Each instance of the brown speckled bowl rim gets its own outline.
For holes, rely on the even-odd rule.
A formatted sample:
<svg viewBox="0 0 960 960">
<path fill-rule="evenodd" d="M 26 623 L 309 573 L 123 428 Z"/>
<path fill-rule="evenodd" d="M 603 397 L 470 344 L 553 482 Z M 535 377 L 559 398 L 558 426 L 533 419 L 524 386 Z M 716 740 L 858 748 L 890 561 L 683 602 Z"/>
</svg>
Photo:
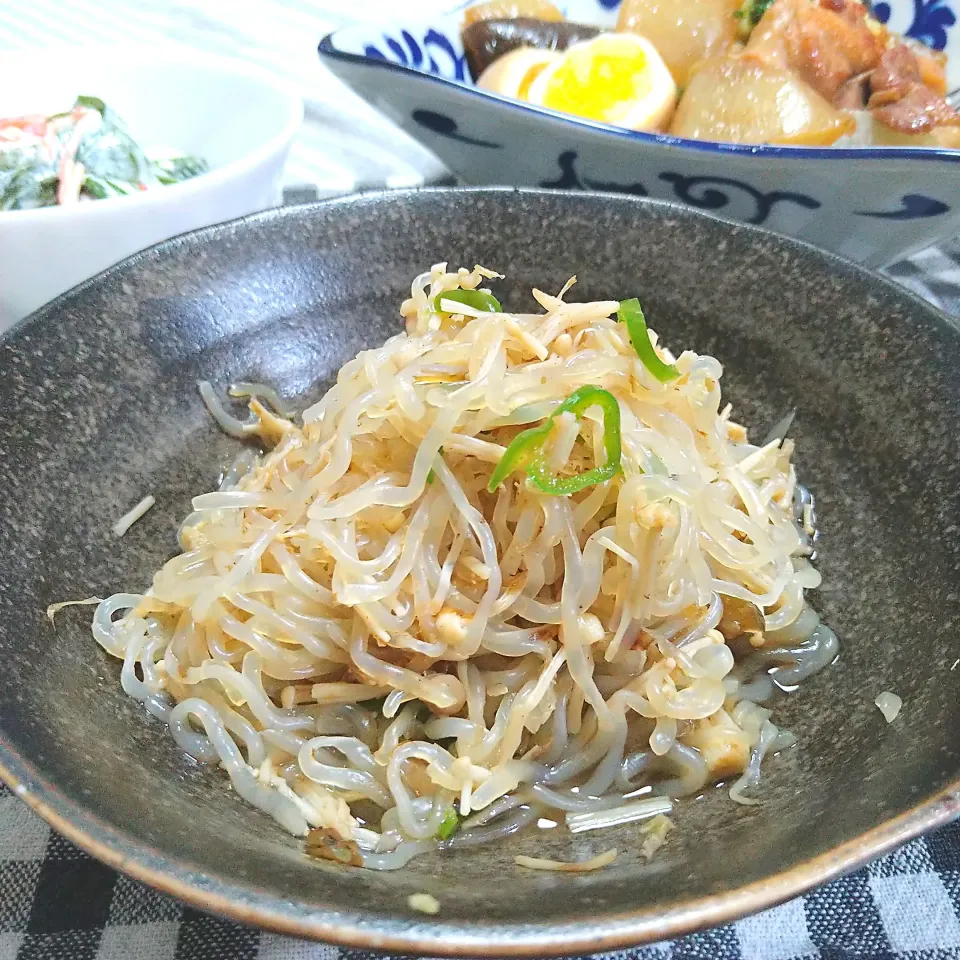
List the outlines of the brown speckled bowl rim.
<svg viewBox="0 0 960 960">
<path fill-rule="evenodd" d="M 682 902 L 669 909 L 643 909 L 593 916 L 587 911 L 577 922 L 547 925 L 498 923 L 462 924 L 439 915 L 407 919 L 374 917 L 361 911 L 324 913 L 305 901 L 293 901 L 251 884 L 240 884 L 213 873 L 203 873 L 108 824 L 65 795 L 0 735 L 0 777 L 20 799 L 59 833 L 105 864 L 199 909 L 282 934 L 363 949 L 442 957 L 533 957 L 596 953 L 674 938 L 770 908 L 855 869 L 914 838 L 960 817 L 960 778 L 911 809 L 795 867 L 739 888 Z M 3 340 L 52 315 L 79 290 L 99 282 L 149 253 L 161 252 L 183 238 L 172 238 L 129 258 L 62 295 L 3 334 Z M 440 188 L 359 193 L 310 205 L 320 209 L 383 197 L 414 196 L 425 192 L 520 193 L 528 197 L 566 192 L 509 188 Z M 815 253 L 829 266 L 832 262 L 929 309 L 925 301 L 886 278 L 805 242 L 777 236 L 778 241 Z M 233 228 L 239 223 L 260 223 L 285 216 L 282 208 L 195 231 L 190 235 L 213 239 L 226 226 Z M 689 217 L 691 209 L 672 203 L 612 194 L 590 193 L 628 204 L 650 204 Z M 774 236 L 769 230 L 737 223 L 737 229 L 763 236 Z M 694 210 L 693 215 L 727 223 L 726 219 Z M 943 322 L 955 325 L 953 319 L 942 314 Z"/>
</svg>

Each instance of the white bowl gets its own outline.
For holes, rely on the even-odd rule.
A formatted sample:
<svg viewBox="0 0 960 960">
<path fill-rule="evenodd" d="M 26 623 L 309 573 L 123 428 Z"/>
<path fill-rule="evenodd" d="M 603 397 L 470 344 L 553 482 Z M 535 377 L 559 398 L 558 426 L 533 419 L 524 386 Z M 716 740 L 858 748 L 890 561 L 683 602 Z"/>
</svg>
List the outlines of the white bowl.
<svg viewBox="0 0 960 960">
<path fill-rule="evenodd" d="M 464 183 L 586 189 L 625 192 L 685 203 L 735 220 L 764 226 L 805 240 L 871 266 L 882 266 L 960 231 L 960 151 L 910 148 L 809 148 L 724 144 L 629 131 L 561 114 L 475 88 L 466 69 L 460 37 L 460 12 L 378 26 L 362 25 L 339 30 L 321 40 L 320 56 L 333 72 L 439 156 Z M 874 10 L 894 30 L 946 50 L 950 58 L 950 87 L 960 87 L 960 0 L 876 0 Z M 560 0 L 569 19 L 604 25 L 615 24 L 619 0 Z"/>
<path fill-rule="evenodd" d="M 211 172 L 181 183 L 149 190 L 137 195 L 34 210 L 0 212 L 0 331 L 67 289 L 136 251 L 183 232 L 249 214 L 281 202 L 281 177 L 289 146 L 303 119 L 302 99 L 293 89 L 263 70 L 235 61 L 179 48 L 153 49 L 45 50 L 0 55 L 0 76 L 18 77 L 17 85 L 3 84 L 0 90 L 0 117 L 36 112 L 48 114 L 71 107 L 78 93 L 100 97 L 126 122 L 136 140 L 143 146 L 167 146 L 206 158 Z"/>
</svg>

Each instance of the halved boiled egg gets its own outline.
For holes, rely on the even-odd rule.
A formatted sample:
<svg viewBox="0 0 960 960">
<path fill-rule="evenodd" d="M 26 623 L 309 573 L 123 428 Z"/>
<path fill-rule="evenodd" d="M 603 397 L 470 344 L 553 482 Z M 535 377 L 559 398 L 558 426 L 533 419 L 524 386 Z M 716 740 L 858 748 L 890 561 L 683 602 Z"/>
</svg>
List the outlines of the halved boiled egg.
<svg viewBox="0 0 960 960">
<path fill-rule="evenodd" d="M 659 53 L 650 41 L 639 35 L 624 33 L 610 33 L 575 44 L 540 71 L 531 83 L 527 99 L 532 103 L 585 118 L 637 130 L 663 130 L 675 111 L 678 95 L 676 83 Z"/>
<path fill-rule="evenodd" d="M 539 74 L 552 63 L 559 59 L 559 54 L 554 51 L 525 47 L 519 47 L 498 58 L 486 68 L 477 80 L 477 86 L 504 95 L 521 99 L 527 99 L 531 85 Z"/>
</svg>

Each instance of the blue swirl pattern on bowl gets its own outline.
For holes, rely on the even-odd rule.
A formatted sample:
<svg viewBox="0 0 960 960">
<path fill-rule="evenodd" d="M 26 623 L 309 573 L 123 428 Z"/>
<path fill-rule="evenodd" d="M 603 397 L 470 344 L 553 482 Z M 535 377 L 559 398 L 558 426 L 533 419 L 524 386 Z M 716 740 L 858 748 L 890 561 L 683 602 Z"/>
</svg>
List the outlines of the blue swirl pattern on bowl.
<svg viewBox="0 0 960 960">
<path fill-rule="evenodd" d="M 957 24 L 957 17 L 947 0 L 913 0 L 914 15 L 910 26 L 904 31 L 905 35 L 920 41 L 938 50 L 943 50 L 948 44 L 948 31 Z M 887 2 L 879 2 L 874 5 L 874 13 L 881 22 L 888 23 L 891 15 L 891 4 Z"/>
<path fill-rule="evenodd" d="M 385 34 L 382 41 L 387 54 L 374 44 L 365 45 L 365 55 L 374 59 L 388 60 L 433 75 L 466 83 L 468 76 L 466 63 L 461 44 L 435 28 L 429 27 L 419 42 L 406 30 L 401 30 L 399 39 Z M 436 51 L 443 55 L 438 63 L 433 55 Z"/>
</svg>

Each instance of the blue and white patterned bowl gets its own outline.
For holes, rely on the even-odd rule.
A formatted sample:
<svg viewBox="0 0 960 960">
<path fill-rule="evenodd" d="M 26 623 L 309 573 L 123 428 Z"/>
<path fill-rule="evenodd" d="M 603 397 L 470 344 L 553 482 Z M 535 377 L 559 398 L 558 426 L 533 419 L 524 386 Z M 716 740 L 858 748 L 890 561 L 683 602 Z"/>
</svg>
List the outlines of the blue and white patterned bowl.
<svg viewBox="0 0 960 960">
<path fill-rule="evenodd" d="M 319 45 L 321 58 L 339 77 L 435 153 L 465 183 L 477 185 L 503 184 L 625 192 L 681 202 L 737 220 L 767 227 L 800 238 L 872 266 L 882 266 L 945 237 L 960 233 L 960 151 L 906 148 L 808 148 L 722 144 L 628 131 L 552 112 L 475 88 L 466 68 L 460 36 L 461 13 L 455 12 L 425 20 L 346 28 L 326 36 Z M 887 0 L 874 3 L 875 14 L 892 28 L 949 53 L 951 89 L 960 86 L 960 0 Z M 615 23 L 620 0 L 570 0 L 561 6 L 570 19 L 604 25 Z"/>
</svg>

